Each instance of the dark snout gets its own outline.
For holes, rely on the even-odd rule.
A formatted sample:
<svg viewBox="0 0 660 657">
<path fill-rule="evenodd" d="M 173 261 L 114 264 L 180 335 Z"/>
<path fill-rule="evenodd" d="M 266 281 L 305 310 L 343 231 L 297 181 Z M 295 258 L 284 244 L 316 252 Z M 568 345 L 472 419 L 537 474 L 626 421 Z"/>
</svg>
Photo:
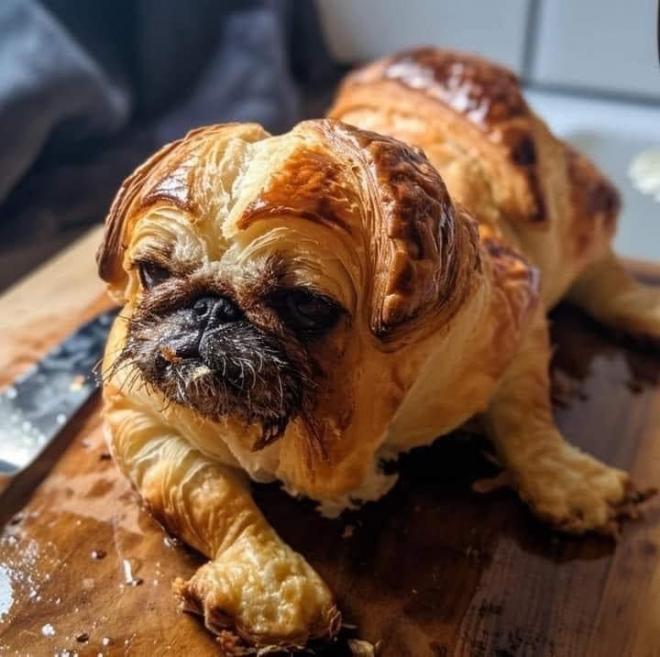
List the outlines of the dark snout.
<svg viewBox="0 0 660 657">
<path fill-rule="evenodd" d="M 192 303 L 192 307 L 182 309 L 178 313 L 182 331 L 179 335 L 172 336 L 168 346 L 176 358 L 194 358 L 201 357 L 205 364 L 214 370 L 214 364 L 206 361 L 202 354 L 209 351 L 209 341 L 213 342 L 212 336 L 229 325 L 242 319 L 242 313 L 236 304 L 226 297 L 218 296 L 206 296 L 197 299 Z"/>
<path fill-rule="evenodd" d="M 281 435 L 289 421 L 299 413 L 303 404 L 305 373 L 304 364 L 290 354 L 284 339 L 262 329 L 247 317 L 236 303 L 226 296 L 203 295 L 182 303 L 183 307 L 167 309 L 159 308 L 158 313 L 137 311 L 130 327 L 125 356 L 135 363 L 146 380 L 163 392 L 168 399 L 191 408 L 212 419 L 228 416 L 236 416 L 247 422 L 261 424 L 262 436 L 256 447 L 262 447 Z"/>
<path fill-rule="evenodd" d="M 200 324 L 209 329 L 217 328 L 241 318 L 242 314 L 237 305 L 232 301 L 225 297 L 218 297 L 208 296 L 197 299 L 193 305 L 193 312 Z"/>
</svg>

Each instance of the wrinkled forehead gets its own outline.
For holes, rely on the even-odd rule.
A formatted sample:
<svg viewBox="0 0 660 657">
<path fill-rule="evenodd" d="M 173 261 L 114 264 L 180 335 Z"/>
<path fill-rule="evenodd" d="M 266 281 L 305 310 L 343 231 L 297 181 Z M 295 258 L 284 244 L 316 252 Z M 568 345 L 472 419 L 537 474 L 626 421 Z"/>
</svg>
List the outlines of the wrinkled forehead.
<svg viewBox="0 0 660 657">
<path fill-rule="evenodd" d="M 225 228 L 226 235 L 234 235 L 258 222 L 276 219 L 284 215 L 314 223 L 351 238 L 357 237 L 361 226 L 361 213 L 365 210 L 364 201 L 361 197 L 357 163 L 353 166 L 343 158 L 334 144 L 314 139 L 316 130 L 308 132 L 294 132 L 287 136 L 273 138 L 255 145 L 254 156 L 241 181 L 243 194 L 230 216 Z"/>
<path fill-rule="evenodd" d="M 286 214 L 318 223 L 352 234 L 359 224 L 360 199 L 357 162 L 341 160 L 341 146 L 321 130 L 304 124 L 288 134 L 251 141 L 238 137 L 229 141 L 209 138 L 181 142 L 151 173 L 135 210 L 144 211 L 155 205 L 171 205 L 187 213 L 193 222 L 212 221 L 227 238 L 247 228 L 256 221 Z"/>
<path fill-rule="evenodd" d="M 317 129 L 297 129 L 286 135 L 251 141 L 237 138 L 220 144 L 208 139 L 191 144 L 183 143 L 152 171 L 135 210 L 141 217 L 132 234 L 130 250 L 157 248 L 168 253 L 185 252 L 190 259 L 224 260 L 244 262 L 277 252 L 294 262 L 298 269 L 305 268 L 321 277 L 337 272 L 356 283 L 360 265 L 357 255 L 363 240 L 361 213 L 366 211 L 366 199 L 361 197 L 358 165 L 340 157 L 337 146 Z"/>
</svg>

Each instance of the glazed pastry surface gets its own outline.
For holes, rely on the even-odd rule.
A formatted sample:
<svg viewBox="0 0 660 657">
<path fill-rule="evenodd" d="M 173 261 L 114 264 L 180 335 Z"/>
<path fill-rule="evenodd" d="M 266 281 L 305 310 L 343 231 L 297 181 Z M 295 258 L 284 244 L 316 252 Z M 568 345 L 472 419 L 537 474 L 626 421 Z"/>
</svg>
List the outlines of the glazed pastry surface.
<svg viewBox="0 0 660 657">
<path fill-rule="evenodd" d="M 382 460 L 430 442 L 478 415 L 520 496 L 536 514 L 564 531 L 614 533 L 636 500 L 628 476 L 569 446 L 555 427 L 549 397 L 548 366 L 550 351 L 545 311 L 566 294 L 601 321 L 652 339 L 660 338 L 660 305 L 657 292 L 630 279 L 610 249 L 619 202 L 616 191 L 591 162 L 554 137 L 526 104 L 514 75 L 477 57 L 424 48 L 377 62 L 347 77 L 327 119 L 302 122 L 285 134 L 273 137 L 254 123 L 203 127 L 159 151 L 124 182 L 110 210 L 98 259 L 100 273 L 123 310 L 111 329 L 104 362 L 104 410 L 112 456 L 160 523 L 210 559 L 189 582 L 177 581 L 174 589 L 185 609 L 200 614 L 228 652 L 277 646 L 293 649 L 335 635 L 342 621 L 330 589 L 310 565 L 278 537 L 251 499 L 249 482 L 279 481 L 290 493 L 310 497 L 329 515 L 385 495 L 397 478 L 381 470 Z"/>
<path fill-rule="evenodd" d="M 391 135 L 422 148 L 441 175 L 454 201 L 467 207 L 479 222 L 505 234 L 508 242 L 513 243 L 541 270 L 543 296 L 547 306 L 556 303 L 583 269 L 608 251 L 615 228 L 620 202 L 617 190 L 591 162 L 550 133 L 546 125 L 527 105 L 515 75 L 505 69 L 473 55 L 429 48 L 405 52 L 376 62 L 349 75 L 341 87 L 328 116 L 365 128 Z"/>
</svg>

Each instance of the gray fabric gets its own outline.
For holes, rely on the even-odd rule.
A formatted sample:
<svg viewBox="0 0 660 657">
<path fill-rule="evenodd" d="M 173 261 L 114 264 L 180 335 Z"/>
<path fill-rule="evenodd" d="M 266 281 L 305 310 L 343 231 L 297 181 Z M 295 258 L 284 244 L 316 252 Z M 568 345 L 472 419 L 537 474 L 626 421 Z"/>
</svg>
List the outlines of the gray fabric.
<svg viewBox="0 0 660 657">
<path fill-rule="evenodd" d="M 0 4 L 0 204 L 37 160 L 51 171 L 97 153 L 110 163 L 117 148 L 125 154 L 132 146 L 137 156 L 202 124 L 230 121 L 256 121 L 273 131 L 281 131 L 300 118 L 298 91 L 290 70 L 291 16 L 290 0 L 191 0 L 96 0 L 90 3 L 74 0 L 3 0 Z M 315 14 L 308 7 L 297 15 L 297 29 L 315 34 Z M 297 53 L 297 59 L 316 65 L 327 56 L 319 39 L 313 52 Z M 299 41 L 311 48 L 307 35 Z M 132 158 L 119 155 L 121 165 Z"/>
<path fill-rule="evenodd" d="M 129 115 L 130 104 L 127 92 L 115 86 L 60 25 L 38 3 L 31 0 L 3 0 L 0 6 L 0 198 L 1 201 L 35 160 L 49 137 L 61 126 L 67 123 L 75 123 L 75 129 L 78 136 L 111 134 L 124 125 Z"/>
<path fill-rule="evenodd" d="M 326 52 L 313 3 L 294 0 L 41 0 L 0 0 L 0 289 L 30 269 L 93 222 L 101 222 L 121 181 L 138 163 L 163 144 L 202 124 L 230 121 L 257 121 L 273 132 L 283 131 L 302 117 L 300 85 L 331 81 L 336 71 Z"/>
<path fill-rule="evenodd" d="M 156 128 L 159 141 L 170 141 L 196 126 L 227 121 L 257 121 L 277 133 L 296 121 L 298 114 L 298 93 L 287 67 L 285 39 L 277 15 L 268 7 L 257 7 L 232 13 L 224 22 L 221 39 L 187 100 L 157 123 Z"/>
</svg>

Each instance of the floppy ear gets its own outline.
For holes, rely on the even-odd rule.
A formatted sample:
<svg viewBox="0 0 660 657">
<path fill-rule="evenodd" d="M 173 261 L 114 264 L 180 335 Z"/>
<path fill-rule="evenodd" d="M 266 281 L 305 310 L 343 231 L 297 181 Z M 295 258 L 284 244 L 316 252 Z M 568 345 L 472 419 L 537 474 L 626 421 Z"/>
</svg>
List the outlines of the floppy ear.
<svg viewBox="0 0 660 657">
<path fill-rule="evenodd" d="M 157 202 L 167 202 L 193 215 L 199 212 L 199 199 L 207 195 L 214 181 L 209 181 L 203 165 L 211 160 L 222 157 L 230 140 L 239 139 L 245 142 L 254 142 L 269 136 L 259 124 L 223 124 L 208 126 L 191 131 L 183 138 L 166 145 L 135 170 L 122 184 L 114 199 L 106 219 L 104 238 L 97 252 L 96 258 L 100 277 L 108 283 L 110 293 L 116 301 L 123 302 L 127 276 L 123 261 L 133 227 L 145 210 Z M 211 174 L 217 170 L 211 167 Z"/>
<path fill-rule="evenodd" d="M 120 302 L 125 283 L 126 273 L 122 266 L 123 255 L 126 245 L 123 240 L 127 219 L 131 212 L 137 198 L 142 192 L 145 181 L 154 168 L 176 149 L 182 140 L 178 140 L 165 146 L 152 156 L 123 181 L 113 201 L 105 221 L 105 228 L 103 240 L 99 246 L 96 255 L 99 276 L 109 284 L 110 294 Z"/>
<path fill-rule="evenodd" d="M 422 152 L 395 139 L 329 120 L 328 125 L 354 147 L 356 158 L 363 159 L 361 182 L 367 206 L 363 220 L 371 237 L 370 254 L 373 282 L 370 317 L 372 331 L 383 340 L 411 328 L 430 315 L 452 316 L 468 295 L 481 269 L 477 224 L 463 211 L 454 207 L 441 177 Z"/>
</svg>

